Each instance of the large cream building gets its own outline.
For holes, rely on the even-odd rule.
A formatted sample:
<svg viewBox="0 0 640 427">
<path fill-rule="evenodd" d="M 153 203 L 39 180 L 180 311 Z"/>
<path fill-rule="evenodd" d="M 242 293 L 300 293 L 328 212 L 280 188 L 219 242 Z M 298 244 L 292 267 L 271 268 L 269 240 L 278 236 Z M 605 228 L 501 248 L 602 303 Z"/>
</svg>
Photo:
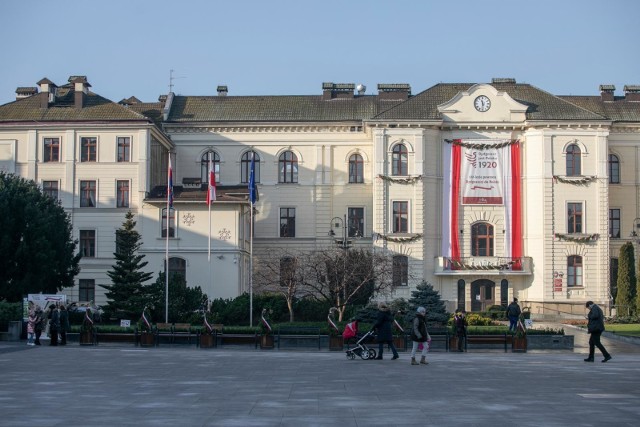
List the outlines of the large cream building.
<svg viewBox="0 0 640 427">
<path fill-rule="evenodd" d="M 211 298 L 229 298 L 249 290 L 249 237 L 250 213 L 247 188 L 251 158 L 255 154 L 259 199 L 255 206 L 253 250 L 257 259 L 284 249 L 289 253 L 344 243 L 333 239 L 346 233 L 349 245 L 383 250 L 394 258 L 394 291 L 384 298 L 407 297 L 423 279 L 433 284 L 452 310 L 458 307 L 476 311 L 517 298 L 537 315 L 565 316 L 584 313 L 584 302 L 591 299 L 609 308 L 619 249 L 640 221 L 640 86 L 624 86 L 624 96 L 614 96 L 615 87 L 603 84 L 597 96 L 557 96 L 513 79 L 494 79 L 489 83 L 440 83 L 414 96 L 408 84 L 380 84 L 373 96 L 355 84 L 324 83 L 318 95 L 272 96 L 230 96 L 224 85 L 216 93 L 190 97 L 170 93 L 149 104 L 132 97 L 116 103 L 94 94 L 85 76 L 73 76 L 61 87 L 44 78 L 36 87 L 18 87 L 16 101 L 0 106 L 0 169 L 34 180 L 69 212 L 83 257 L 76 287 L 66 292 L 71 300 L 95 299 L 98 304 L 105 303 L 103 284 L 109 284 L 106 272 L 113 264 L 114 234 L 129 209 L 135 212 L 149 271 L 162 273 L 168 248 L 170 269 L 184 273 L 190 286 L 200 285 Z M 211 161 L 215 169 L 219 197 L 209 208 L 205 201 L 207 171 Z M 173 165 L 174 204 L 167 212 L 167 174 L 169 154 Z"/>
</svg>

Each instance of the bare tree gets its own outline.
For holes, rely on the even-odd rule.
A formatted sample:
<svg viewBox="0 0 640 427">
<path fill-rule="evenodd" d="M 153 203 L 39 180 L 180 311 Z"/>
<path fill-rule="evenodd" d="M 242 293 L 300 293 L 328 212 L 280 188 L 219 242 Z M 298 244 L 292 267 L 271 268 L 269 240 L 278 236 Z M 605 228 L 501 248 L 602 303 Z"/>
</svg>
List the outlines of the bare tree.
<svg viewBox="0 0 640 427">
<path fill-rule="evenodd" d="M 271 251 L 266 255 L 259 258 L 254 261 L 255 269 L 254 275 L 255 285 L 258 291 L 278 293 L 283 295 L 286 301 L 289 313 L 289 321 L 294 322 L 294 315 L 293 304 L 296 298 L 302 298 L 307 294 L 304 279 L 302 266 L 309 255 L 302 252 L 293 253 L 284 249 Z"/>
<path fill-rule="evenodd" d="M 339 248 L 330 248 L 313 252 L 302 266 L 305 282 L 305 287 L 313 290 L 314 297 L 329 300 L 338 311 L 339 321 L 343 320 L 347 307 L 353 304 L 368 302 L 373 295 L 391 288 L 393 267 L 392 258 L 384 253 L 361 249 L 347 250 Z"/>
</svg>

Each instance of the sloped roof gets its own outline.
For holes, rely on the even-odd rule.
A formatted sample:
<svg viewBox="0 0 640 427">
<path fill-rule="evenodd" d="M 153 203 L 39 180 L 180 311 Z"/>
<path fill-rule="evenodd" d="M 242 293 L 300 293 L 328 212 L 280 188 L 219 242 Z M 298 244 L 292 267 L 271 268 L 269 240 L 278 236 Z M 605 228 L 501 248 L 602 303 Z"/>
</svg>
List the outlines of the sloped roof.
<svg viewBox="0 0 640 427">
<path fill-rule="evenodd" d="M 506 83 L 492 83 L 491 85 L 499 91 L 507 92 L 514 100 L 528 106 L 526 116 L 528 120 L 602 120 L 606 118 L 580 107 L 528 84 Z M 466 91 L 476 83 L 440 83 L 420 93 L 398 105 L 373 117 L 374 120 L 441 120 L 442 116 L 436 107 L 450 100 L 459 92 Z"/>
<path fill-rule="evenodd" d="M 127 108 L 144 116 L 150 119 L 159 127 L 162 123 L 162 111 L 165 103 L 159 102 L 153 102 L 149 103 L 143 102 L 139 102 L 131 104 L 126 107 Z"/>
<path fill-rule="evenodd" d="M 603 101 L 600 96 L 560 96 L 560 98 L 573 104 L 598 114 L 604 116 L 613 121 L 618 122 L 640 122 L 640 101 L 628 101 L 623 97 L 615 97 L 613 101 Z"/>
<path fill-rule="evenodd" d="M 41 94 L 35 95 L 17 100 L 0 106 L 0 123 L 30 121 L 47 122 L 70 121 L 132 121 L 149 120 L 141 114 L 109 100 L 92 92 L 87 93 L 82 108 L 74 108 L 74 90 L 68 84 L 59 88 L 54 102 L 47 108 L 41 108 Z"/>
<path fill-rule="evenodd" d="M 176 96 L 173 101 L 168 122 L 292 122 L 335 121 L 360 121 L 370 118 L 396 104 L 402 101 L 380 100 L 374 95 L 355 96 L 351 98 L 338 98 L 324 101 L 320 95 L 300 95 L 298 96 Z"/>
</svg>

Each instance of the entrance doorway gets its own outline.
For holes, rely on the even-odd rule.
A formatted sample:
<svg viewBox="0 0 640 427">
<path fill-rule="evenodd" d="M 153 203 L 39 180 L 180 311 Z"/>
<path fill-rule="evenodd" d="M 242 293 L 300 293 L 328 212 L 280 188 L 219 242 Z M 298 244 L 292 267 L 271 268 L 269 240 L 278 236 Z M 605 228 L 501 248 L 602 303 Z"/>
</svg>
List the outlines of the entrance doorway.
<svg viewBox="0 0 640 427">
<path fill-rule="evenodd" d="M 471 283 L 471 312 L 485 311 L 490 306 L 495 304 L 495 283 L 487 279 L 480 279 Z"/>
</svg>

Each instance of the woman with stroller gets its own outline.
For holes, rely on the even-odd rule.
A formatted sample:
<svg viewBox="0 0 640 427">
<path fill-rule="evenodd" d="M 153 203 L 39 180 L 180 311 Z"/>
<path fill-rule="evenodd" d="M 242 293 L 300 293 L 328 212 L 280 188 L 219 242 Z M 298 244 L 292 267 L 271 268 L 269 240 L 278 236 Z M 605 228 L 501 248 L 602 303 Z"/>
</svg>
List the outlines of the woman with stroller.
<svg viewBox="0 0 640 427">
<path fill-rule="evenodd" d="M 377 331 L 377 340 L 379 344 L 379 351 L 377 357 L 374 359 L 383 360 L 383 350 L 384 344 L 388 344 L 393 354 L 392 360 L 398 359 L 399 356 L 393 342 L 392 326 L 393 322 L 393 316 L 391 313 L 389 308 L 385 302 L 380 302 L 378 305 L 378 313 L 377 320 L 373 328 Z"/>
<path fill-rule="evenodd" d="M 412 323 L 411 337 L 412 341 L 411 365 L 429 364 L 426 360 L 426 356 L 429 346 L 430 337 L 427 330 L 426 321 L 426 309 L 423 307 L 418 307 L 415 318 Z M 416 360 L 416 353 L 421 343 L 422 345 L 421 359 L 419 363 Z"/>
</svg>

